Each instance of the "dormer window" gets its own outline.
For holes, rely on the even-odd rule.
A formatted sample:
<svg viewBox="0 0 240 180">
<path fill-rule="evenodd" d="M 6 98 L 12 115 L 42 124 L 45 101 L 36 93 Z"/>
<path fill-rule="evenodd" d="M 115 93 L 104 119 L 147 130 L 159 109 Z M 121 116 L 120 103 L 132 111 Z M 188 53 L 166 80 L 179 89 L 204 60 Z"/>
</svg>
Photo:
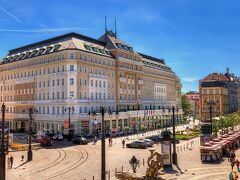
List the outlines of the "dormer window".
<svg viewBox="0 0 240 180">
<path fill-rule="evenodd" d="M 91 47 L 91 48 L 94 52 L 98 52 L 98 49 L 95 47 Z"/>
<path fill-rule="evenodd" d="M 84 45 L 85 49 L 86 49 L 90 51 L 91 51 L 91 47 L 88 45 Z"/>
<path fill-rule="evenodd" d="M 119 49 L 123 49 L 123 47 L 120 43 L 116 43 L 116 45 Z"/>
</svg>

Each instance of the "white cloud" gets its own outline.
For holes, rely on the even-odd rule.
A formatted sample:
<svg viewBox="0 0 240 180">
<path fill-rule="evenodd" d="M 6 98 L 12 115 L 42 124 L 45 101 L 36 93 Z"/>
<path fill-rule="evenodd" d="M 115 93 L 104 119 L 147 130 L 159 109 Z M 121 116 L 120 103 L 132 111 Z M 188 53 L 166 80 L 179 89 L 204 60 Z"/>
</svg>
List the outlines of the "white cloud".
<svg viewBox="0 0 240 180">
<path fill-rule="evenodd" d="M 196 77 L 184 77 L 180 79 L 185 82 L 194 83 L 200 80 L 200 78 Z"/>
<path fill-rule="evenodd" d="M 9 16 L 16 21 L 20 23 L 23 23 L 22 20 L 21 21 L 18 17 L 11 13 L 7 10 L 0 6 L 0 10 L 7 14 Z"/>
<path fill-rule="evenodd" d="M 90 28 L 47 28 L 43 29 L 0 29 L 0 32 L 13 32 L 28 33 L 42 33 L 51 32 L 66 31 L 72 30 L 87 29 L 92 29 Z"/>
</svg>

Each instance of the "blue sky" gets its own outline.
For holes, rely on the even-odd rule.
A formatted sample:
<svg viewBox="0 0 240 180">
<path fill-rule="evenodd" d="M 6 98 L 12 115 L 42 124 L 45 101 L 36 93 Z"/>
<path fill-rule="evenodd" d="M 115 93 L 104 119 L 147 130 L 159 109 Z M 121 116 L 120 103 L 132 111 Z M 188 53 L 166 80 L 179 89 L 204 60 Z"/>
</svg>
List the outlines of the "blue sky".
<svg viewBox="0 0 240 180">
<path fill-rule="evenodd" d="M 127 43 L 132 45 L 136 51 L 165 59 L 167 64 L 171 67 L 181 79 L 184 92 L 191 90 L 198 90 L 198 80 L 202 78 L 211 72 L 225 72 L 226 67 L 229 67 L 231 72 L 239 76 L 240 56 L 240 13 L 239 9 L 240 5 L 240 0 L 132 0 L 93 0 L 89 1 L 85 0 L 40 0 L 0 0 L 0 58 L 7 54 L 8 50 L 34 42 L 73 31 L 96 38 L 100 37 L 104 31 L 104 15 L 108 16 L 108 29 L 114 29 L 114 19 L 117 18 L 117 26 L 119 37 Z"/>
</svg>

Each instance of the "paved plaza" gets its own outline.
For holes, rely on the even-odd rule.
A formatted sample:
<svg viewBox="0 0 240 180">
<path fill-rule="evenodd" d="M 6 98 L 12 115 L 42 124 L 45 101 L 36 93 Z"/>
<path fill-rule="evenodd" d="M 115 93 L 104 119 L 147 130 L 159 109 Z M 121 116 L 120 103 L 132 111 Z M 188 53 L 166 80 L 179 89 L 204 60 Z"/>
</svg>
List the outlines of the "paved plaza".
<svg viewBox="0 0 240 180">
<path fill-rule="evenodd" d="M 14 162 L 13 169 L 7 169 L 7 180 L 45 180 L 49 179 L 58 180 L 58 179 L 65 180 L 85 180 L 100 179 L 101 163 L 101 143 L 99 140 L 95 146 L 92 142 L 87 145 L 74 145 L 69 142 L 65 141 L 63 142 L 55 142 L 52 147 L 44 148 L 32 151 L 34 154 L 32 162 L 21 161 L 21 156 L 24 155 L 26 160 L 27 155 L 26 152 L 12 152 L 8 155 L 14 156 Z M 226 158 L 221 162 L 213 164 L 204 164 L 200 162 L 199 147 L 199 138 L 187 141 L 181 141 L 177 146 L 178 158 L 179 166 L 172 169 L 165 169 L 166 173 L 163 177 L 167 179 L 193 179 L 213 179 L 224 180 L 228 178 L 228 174 L 230 171 L 230 165 Z M 131 171 L 129 161 L 134 154 L 140 161 L 140 166 L 137 170 L 137 173 L 144 174 L 147 166 L 146 164 L 147 158 L 150 154 L 149 149 L 132 149 L 122 148 L 121 142 L 121 138 L 115 138 L 111 147 L 108 144 L 108 140 L 106 140 L 106 170 L 111 174 L 107 174 L 110 179 L 115 179 L 114 177 L 115 171 L 127 170 Z M 155 145 L 150 149 L 154 149 L 161 151 L 160 145 Z M 131 142 L 133 138 L 139 138 L 144 136 L 131 136 L 127 142 Z M 237 157 L 240 157 L 240 152 L 236 151 Z"/>
</svg>

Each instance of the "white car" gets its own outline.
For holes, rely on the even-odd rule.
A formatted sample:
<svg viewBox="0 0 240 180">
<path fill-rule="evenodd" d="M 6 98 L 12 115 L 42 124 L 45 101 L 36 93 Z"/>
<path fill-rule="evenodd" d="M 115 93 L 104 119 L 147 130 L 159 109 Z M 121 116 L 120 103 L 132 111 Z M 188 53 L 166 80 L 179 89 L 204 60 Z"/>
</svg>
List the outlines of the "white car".
<svg viewBox="0 0 240 180">
<path fill-rule="evenodd" d="M 62 134 L 60 132 L 59 134 L 55 134 L 52 138 L 53 140 L 57 140 L 60 141 L 64 139 Z"/>
<path fill-rule="evenodd" d="M 152 147 L 154 145 L 154 141 L 153 141 L 150 139 L 144 139 L 143 141 L 147 143 L 149 147 Z"/>
</svg>

